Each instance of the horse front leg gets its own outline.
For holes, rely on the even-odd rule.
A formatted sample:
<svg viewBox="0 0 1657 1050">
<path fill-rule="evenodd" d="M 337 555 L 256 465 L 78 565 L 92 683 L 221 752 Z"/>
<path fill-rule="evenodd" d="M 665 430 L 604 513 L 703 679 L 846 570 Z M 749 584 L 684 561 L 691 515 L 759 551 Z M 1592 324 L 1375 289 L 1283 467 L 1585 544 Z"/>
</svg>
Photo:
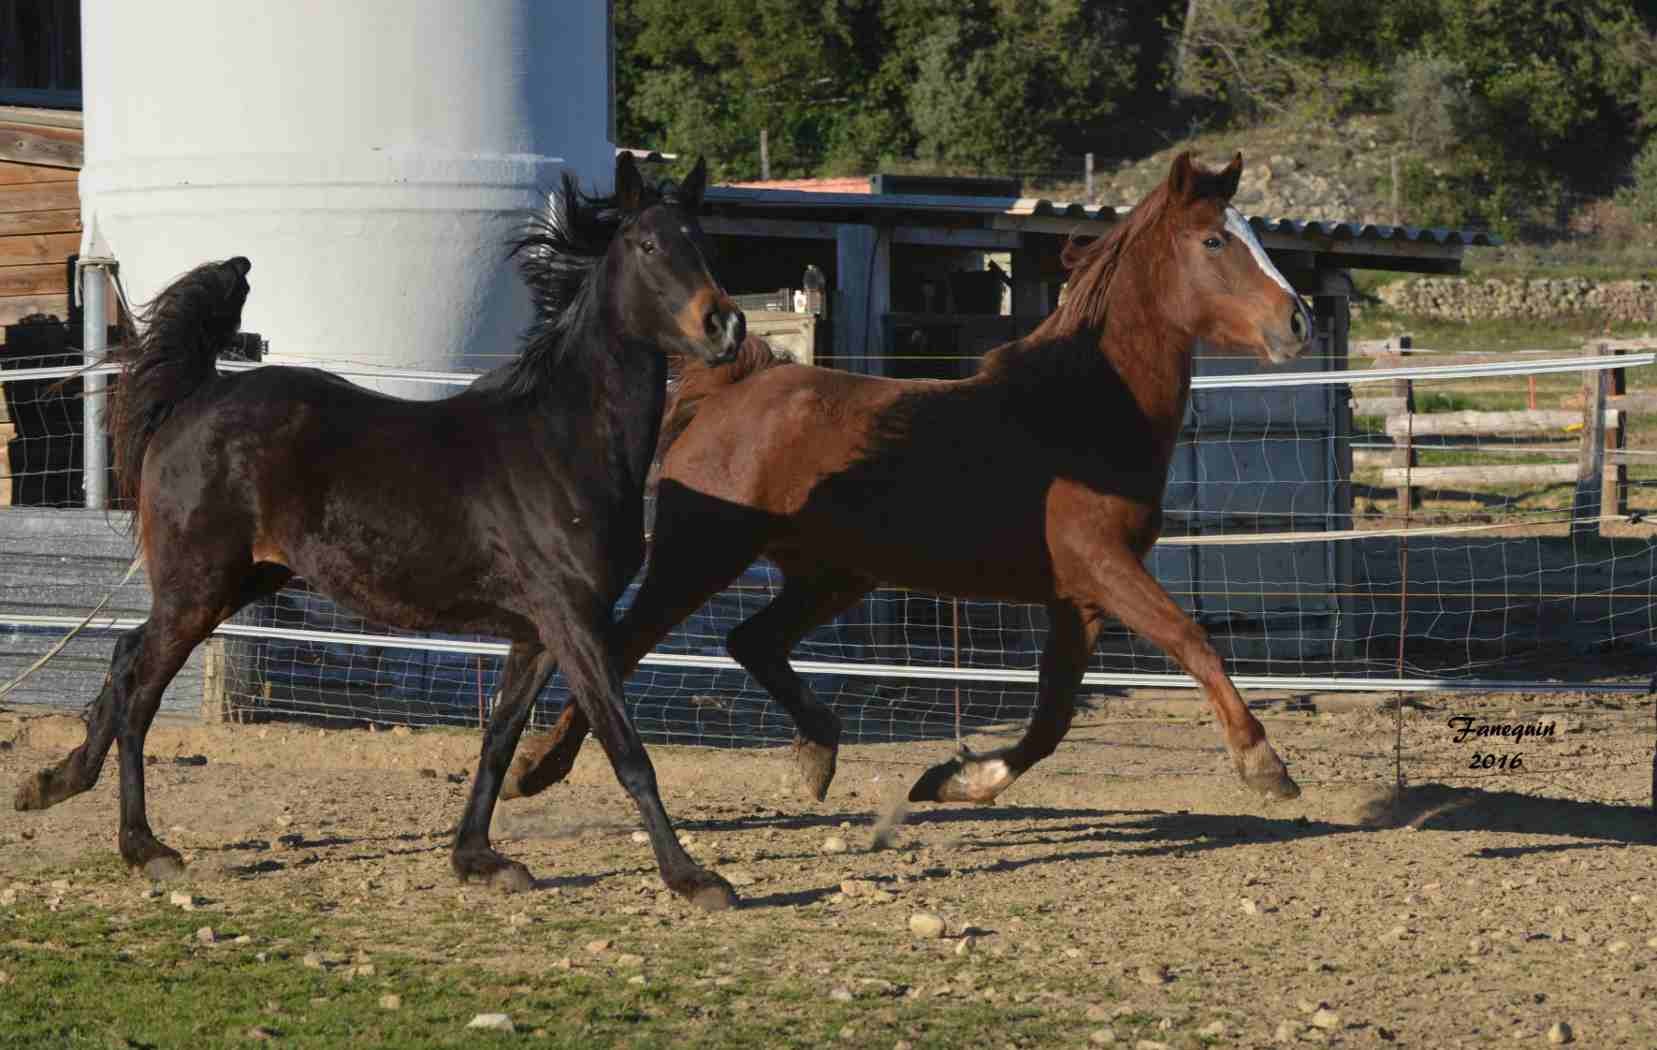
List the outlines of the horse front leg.
<svg viewBox="0 0 1657 1050">
<path fill-rule="evenodd" d="M 640 811 L 663 882 L 676 893 L 700 907 L 713 911 L 735 904 L 737 897 L 726 879 L 697 865 L 683 849 L 661 802 L 654 770 L 641 740 L 626 711 L 621 676 L 605 637 L 605 618 L 600 610 L 592 615 L 570 619 L 563 628 L 558 647 L 569 688 L 609 758 L 616 776 Z"/>
<path fill-rule="evenodd" d="M 1267 739 L 1264 728 L 1245 705 L 1202 627 L 1177 605 L 1139 559 L 1126 549 L 1108 552 L 1095 567 L 1092 602 L 1100 610 L 1116 617 L 1123 625 L 1162 649 L 1198 682 L 1218 720 L 1222 736 L 1239 778 L 1252 789 L 1272 799 L 1287 800 L 1299 796 L 1300 789 Z"/>
<path fill-rule="evenodd" d="M 537 695 L 557 667 L 552 655 L 538 642 L 514 642 L 506 661 L 500 698 L 485 729 L 477 771 L 464 815 L 457 829 L 451 860 L 452 868 L 463 881 L 487 882 L 508 893 L 531 888 L 531 874 L 523 864 L 510 860 L 493 849 L 489 837 L 490 825 L 502 782 Z"/>
<path fill-rule="evenodd" d="M 727 651 L 785 708 L 795 725 L 794 757 L 805 793 L 822 802 L 835 774 L 842 721 L 833 708 L 819 700 L 789 662 L 790 651 L 812 630 L 854 604 L 873 587 L 873 581 L 845 573 L 788 571 L 781 591 L 773 601 L 729 633 Z"/>
<path fill-rule="evenodd" d="M 607 632 L 612 664 L 623 678 L 632 672 L 649 652 L 711 597 L 740 575 L 761 551 L 761 538 L 753 529 L 729 527 L 720 532 L 718 546 L 710 546 L 706 532 L 700 528 L 674 528 L 674 522 L 694 523 L 698 519 L 692 510 L 679 507 L 686 496 L 681 489 L 666 485 L 662 491 L 657 520 L 657 531 L 646 575 L 626 613 Z M 591 726 L 573 690 L 552 729 L 526 740 L 507 777 L 500 796 L 507 799 L 535 795 L 569 775 Z"/>
<path fill-rule="evenodd" d="M 1052 753 L 1066 734 L 1074 716 L 1075 697 L 1100 627 L 1097 618 L 1084 618 L 1072 604 L 1057 601 L 1049 605 L 1050 626 L 1041 658 L 1037 705 L 1023 737 L 1016 744 L 984 753 L 972 753 L 963 746 L 956 758 L 926 770 L 910 789 L 909 801 L 990 803 L 1033 765 Z"/>
</svg>

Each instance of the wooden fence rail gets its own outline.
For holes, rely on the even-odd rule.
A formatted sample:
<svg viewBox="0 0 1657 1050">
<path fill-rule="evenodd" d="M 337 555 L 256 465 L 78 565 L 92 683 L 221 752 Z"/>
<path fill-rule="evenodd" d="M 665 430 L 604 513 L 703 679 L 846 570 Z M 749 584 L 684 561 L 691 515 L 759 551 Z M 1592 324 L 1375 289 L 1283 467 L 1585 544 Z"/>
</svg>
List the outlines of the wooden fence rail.
<svg viewBox="0 0 1657 1050">
<path fill-rule="evenodd" d="M 1625 369 L 1583 372 L 1582 410 L 1549 410 L 1416 412 L 1412 380 L 1395 380 L 1392 395 L 1352 399 L 1354 417 L 1382 417 L 1392 448 L 1378 451 L 1359 450 L 1354 453 L 1355 467 L 1381 466 L 1380 486 L 1398 489 L 1400 512 L 1419 505 L 1420 489 L 1436 487 L 1477 488 L 1508 484 L 1577 484 L 1573 502 L 1574 534 L 1596 533 L 1601 515 L 1628 513 L 1627 465 L 1647 461 L 1625 449 L 1628 412 L 1657 412 L 1657 394 L 1627 394 Z M 1547 454 L 1573 458 L 1576 462 L 1442 466 L 1421 467 L 1417 456 L 1422 449 L 1468 449 L 1445 439 L 1487 437 L 1552 439 L 1552 445 L 1480 447 L 1478 454 Z M 1402 337 L 1397 347 L 1367 348 L 1383 368 L 1403 365 L 1413 349 L 1409 337 Z M 1634 347 L 1602 342 L 1586 348 L 1589 356 L 1621 354 Z"/>
</svg>

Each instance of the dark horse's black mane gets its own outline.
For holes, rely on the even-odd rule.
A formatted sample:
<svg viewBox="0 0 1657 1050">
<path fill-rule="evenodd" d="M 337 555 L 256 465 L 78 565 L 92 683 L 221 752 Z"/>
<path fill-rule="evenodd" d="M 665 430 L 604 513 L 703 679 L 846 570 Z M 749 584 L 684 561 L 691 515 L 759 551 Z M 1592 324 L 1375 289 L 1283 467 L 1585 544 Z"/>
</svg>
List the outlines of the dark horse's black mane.
<svg viewBox="0 0 1657 1050">
<path fill-rule="evenodd" d="M 517 257 L 520 274 L 531 296 L 535 316 L 523 336 L 520 356 L 479 379 L 472 388 L 517 397 L 534 396 L 565 363 L 585 372 L 586 357 L 605 353 L 605 347 L 579 336 L 599 306 L 598 273 L 614 236 L 637 217 L 621 212 L 615 197 L 585 193 L 572 175 L 564 173 L 559 189 L 548 194 L 548 210 L 527 220 L 521 236 L 513 242 L 508 257 Z M 678 204 L 680 200 L 677 185 L 664 179 L 653 195 L 641 203 L 639 211 L 658 203 Z"/>
</svg>

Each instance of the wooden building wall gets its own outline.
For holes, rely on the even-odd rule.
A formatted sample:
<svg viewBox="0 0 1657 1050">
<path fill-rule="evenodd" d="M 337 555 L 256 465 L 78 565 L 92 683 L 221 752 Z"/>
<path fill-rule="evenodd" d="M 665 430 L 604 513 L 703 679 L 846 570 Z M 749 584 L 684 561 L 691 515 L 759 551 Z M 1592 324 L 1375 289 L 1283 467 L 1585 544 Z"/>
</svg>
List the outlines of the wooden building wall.
<svg viewBox="0 0 1657 1050">
<path fill-rule="evenodd" d="M 78 112 L 0 107 L 0 353 L 5 339 L 4 327 L 32 314 L 46 314 L 68 319 L 71 292 L 68 259 L 78 252 L 81 226 L 77 181 L 83 158 L 83 135 Z M 9 506 L 12 497 L 8 444 L 17 434 L 0 397 L 0 506 Z"/>
<path fill-rule="evenodd" d="M 31 120 L 78 121 L 79 114 L 29 116 L 0 110 L 0 326 L 8 325 L 33 312 L 68 317 L 69 291 L 66 261 L 78 251 L 81 228 L 77 181 L 82 161 L 82 130 L 78 127 L 49 125 Z"/>
</svg>

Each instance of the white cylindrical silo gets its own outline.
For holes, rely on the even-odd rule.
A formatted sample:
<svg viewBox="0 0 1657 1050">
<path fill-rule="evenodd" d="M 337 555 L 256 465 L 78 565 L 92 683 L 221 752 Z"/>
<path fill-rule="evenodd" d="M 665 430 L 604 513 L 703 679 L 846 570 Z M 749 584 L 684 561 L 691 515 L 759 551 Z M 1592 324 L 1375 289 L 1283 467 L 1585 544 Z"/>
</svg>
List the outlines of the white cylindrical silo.
<svg viewBox="0 0 1657 1050">
<path fill-rule="evenodd" d="M 241 254 L 254 261 L 244 326 L 269 338 L 273 360 L 318 360 L 428 369 L 484 367 L 513 351 L 528 316 L 528 300 L 504 251 L 524 209 L 538 208 L 563 167 L 574 170 L 585 184 L 612 178 L 607 0 L 174 0 L 160 5 L 118 0 L 82 0 L 85 163 L 81 178 L 85 254 L 113 254 L 130 297 L 141 301 L 199 262 Z M 407 395 L 453 392 L 385 383 L 383 389 Z"/>
</svg>

